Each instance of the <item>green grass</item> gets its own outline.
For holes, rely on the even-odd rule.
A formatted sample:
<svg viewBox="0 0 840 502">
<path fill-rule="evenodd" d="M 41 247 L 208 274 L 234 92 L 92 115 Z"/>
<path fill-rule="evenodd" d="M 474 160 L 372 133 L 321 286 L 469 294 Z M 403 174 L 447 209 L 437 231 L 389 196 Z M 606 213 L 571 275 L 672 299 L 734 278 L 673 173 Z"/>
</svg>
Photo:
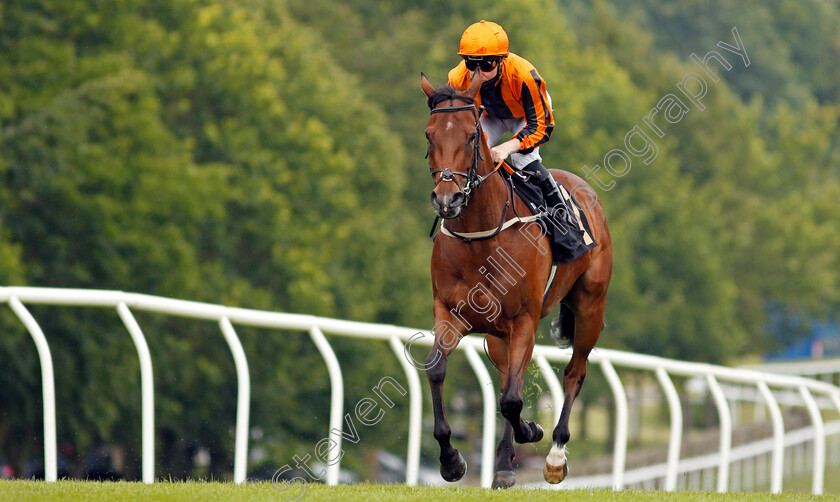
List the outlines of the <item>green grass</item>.
<svg viewBox="0 0 840 502">
<path fill-rule="evenodd" d="M 306 491 L 299 500 L 304 501 L 352 501 L 365 502 L 399 500 L 443 500 L 470 501 L 501 500 L 598 502 L 611 501 L 627 502 L 644 501 L 716 501 L 735 502 L 746 501 L 820 501 L 837 500 L 837 496 L 815 496 L 798 493 L 785 493 L 778 495 L 762 493 L 739 493 L 721 494 L 702 492 L 689 492 L 669 493 L 646 491 L 577 490 L 571 491 L 526 490 L 514 489 L 505 492 L 455 486 L 439 488 L 364 483 L 331 487 L 320 484 L 305 485 Z M 141 483 L 64 481 L 49 484 L 42 481 L 16 481 L 0 481 L 0 500 L 4 501 L 173 501 L 229 502 L 248 501 L 284 501 L 299 494 L 303 485 L 286 485 L 290 488 L 285 492 L 278 491 L 269 483 L 251 483 L 243 485 L 212 482 L 162 482 L 147 486 Z"/>
</svg>

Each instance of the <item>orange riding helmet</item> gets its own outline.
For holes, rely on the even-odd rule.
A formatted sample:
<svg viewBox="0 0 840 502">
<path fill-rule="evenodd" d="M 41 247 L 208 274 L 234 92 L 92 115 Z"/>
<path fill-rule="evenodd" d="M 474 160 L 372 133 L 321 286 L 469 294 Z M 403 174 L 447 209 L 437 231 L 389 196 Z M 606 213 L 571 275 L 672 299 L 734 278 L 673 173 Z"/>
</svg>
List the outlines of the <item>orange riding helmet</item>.
<svg viewBox="0 0 840 502">
<path fill-rule="evenodd" d="M 480 22 L 470 25 L 464 32 L 460 40 L 459 56 L 507 56 L 509 53 L 509 43 L 508 36 L 500 25 L 489 21 L 481 20 Z"/>
</svg>

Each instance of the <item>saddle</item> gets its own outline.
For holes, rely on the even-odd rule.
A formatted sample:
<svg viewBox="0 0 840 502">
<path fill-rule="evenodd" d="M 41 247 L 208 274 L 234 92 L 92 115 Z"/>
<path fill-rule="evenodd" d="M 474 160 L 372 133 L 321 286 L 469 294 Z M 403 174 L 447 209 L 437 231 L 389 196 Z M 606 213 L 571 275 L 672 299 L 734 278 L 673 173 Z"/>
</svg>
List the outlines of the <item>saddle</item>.
<svg viewBox="0 0 840 502">
<path fill-rule="evenodd" d="M 501 172 L 502 176 L 509 180 L 514 192 L 525 204 L 534 215 L 544 214 L 537 221 L 543 231 L 549 238 L 554 263 L 573 261 L 597 245 L 592 236 L 592 232 L 584 212 L 579 210 L 565 188 L 558 183 L 566 207 L 547 208 L 541 190 L 532 180 L 536 180 L 536 173 L 511 169 L 506 166 Z"/>
</svg>

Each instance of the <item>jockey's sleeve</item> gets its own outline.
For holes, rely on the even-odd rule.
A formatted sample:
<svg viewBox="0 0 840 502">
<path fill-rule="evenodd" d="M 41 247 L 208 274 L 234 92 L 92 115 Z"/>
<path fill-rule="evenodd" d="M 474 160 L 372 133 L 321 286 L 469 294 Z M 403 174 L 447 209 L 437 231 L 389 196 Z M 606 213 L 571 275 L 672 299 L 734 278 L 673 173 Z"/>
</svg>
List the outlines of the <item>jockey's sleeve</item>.
<svg viewBox="0 0 840 502">
<path fill-rule="evenodd" d="M 526 153 L 546 142 L 550 137 L 554 127 L 554 120 L 545 84 L 534 67 L 528 65 L 523 68 L 518 68 L 520 71 L 518 76 L 521 81 L 521 104 L 527 125 L 514 136 L 521 141 L 520 152 Z"/>
</svg>

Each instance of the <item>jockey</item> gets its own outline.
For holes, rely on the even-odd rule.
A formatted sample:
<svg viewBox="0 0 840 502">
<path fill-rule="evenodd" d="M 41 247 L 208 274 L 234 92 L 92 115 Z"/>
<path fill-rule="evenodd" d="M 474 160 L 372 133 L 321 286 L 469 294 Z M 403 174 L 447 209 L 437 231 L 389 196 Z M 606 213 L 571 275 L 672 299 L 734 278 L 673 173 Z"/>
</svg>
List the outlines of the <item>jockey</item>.
<svg viewBox="0 0 840 502">
<path fill-rule="evenodd" d="M 458 55 L 464 58 L 448 75 L 449 84 L 456 89 L 466 89 L 470 85 L 473 72 L 478 69 L 478 75 L 482 82 L 476 103 L 485 107 L 479 120 L 490 147 L 492 160 L 497 164 L 510 156 L 509 163 L 514 169 L 538 174 L 538 183 L 548 207 L 565 208 L 556 181 L 541 163 L 538 147 L 549 139 L 554 127 L 554 120 L 551 108 L 551 101 L 544 82 L 533 65 L 523 58 L 510 52 L 507 34 L 498 24 L 483 20 L 469 26 L 462 35 Z M 505 132 L 514 133 L 514 137 L 505 142 L 495 145 Z"/>
</svg>

